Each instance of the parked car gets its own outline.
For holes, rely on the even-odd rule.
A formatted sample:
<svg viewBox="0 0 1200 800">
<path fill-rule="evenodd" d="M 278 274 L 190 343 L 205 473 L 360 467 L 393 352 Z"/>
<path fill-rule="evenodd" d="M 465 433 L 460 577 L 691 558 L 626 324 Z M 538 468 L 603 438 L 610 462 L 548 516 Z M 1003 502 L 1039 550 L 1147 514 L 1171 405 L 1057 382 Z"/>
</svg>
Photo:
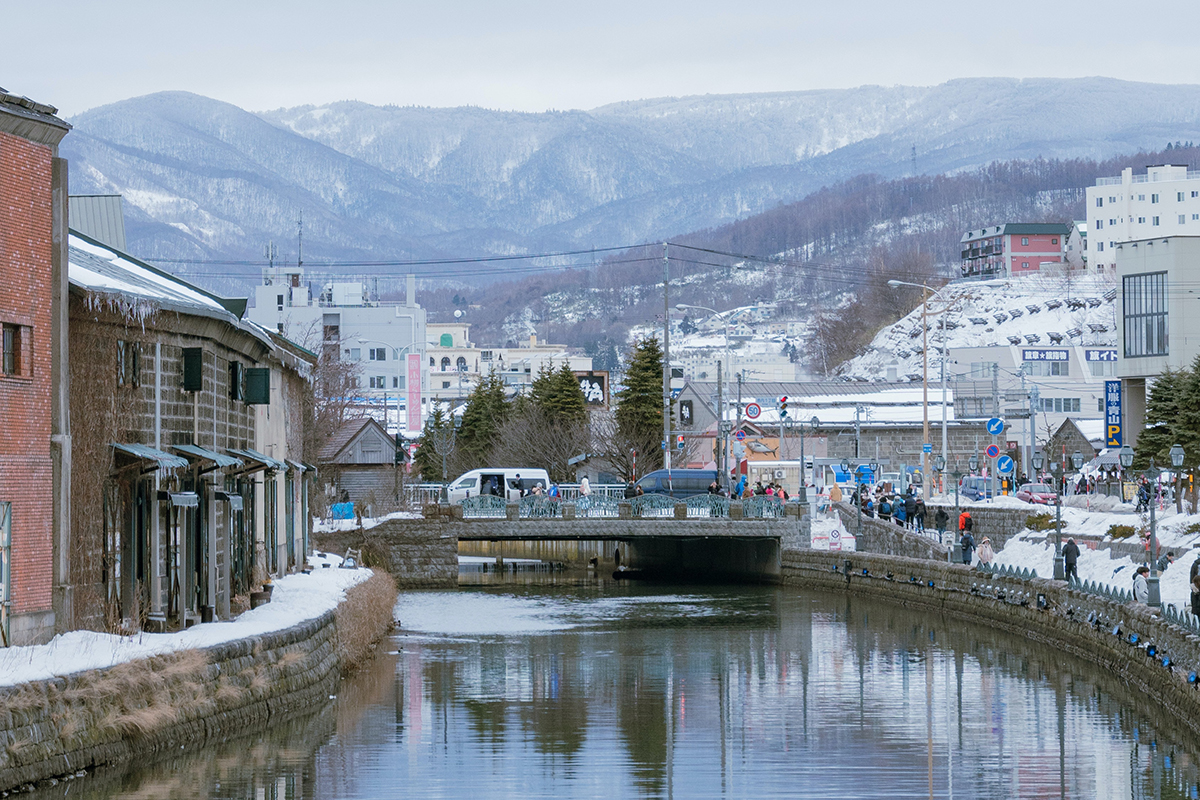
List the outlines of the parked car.
<svg viewBox="0 0 1200 800">
<path fill-rule="evenodd" d="M 992 497 L 991 479 L 980 476 L 965 476 L 960 480 L 959 487 L 959 495 L 975 501 Z"/>
<path fill-rule="evenodd" d="M 1020 486 L 1015 496 L 1020 500 L 1030 503 L 1039 504 L 1050 505 L 1055 503 L 1056 499 L 1054 488 L 1050 485 L 1042 484 L 1027 483 Z"/>
<path fill-rule="evenodd" d="M 636 482 L 645 494 L 668 494 L 676 498 L 683 498 L 706 493 L 711 483 L 718 478 L 718 470 L 671 469 L 669 485 L 667 469 L 651 471 Z"/>
</svg>

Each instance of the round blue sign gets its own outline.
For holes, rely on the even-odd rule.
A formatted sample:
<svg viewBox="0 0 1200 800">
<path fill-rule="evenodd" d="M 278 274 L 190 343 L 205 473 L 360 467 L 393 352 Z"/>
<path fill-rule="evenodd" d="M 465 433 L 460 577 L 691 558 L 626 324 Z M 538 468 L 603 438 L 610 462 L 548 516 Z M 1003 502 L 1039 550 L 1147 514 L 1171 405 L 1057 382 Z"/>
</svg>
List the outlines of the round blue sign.
<svg viewBox="0 0 1200 800">
<path fill-rule="evenodd" d="M 1014 463 L 1012 458 L 1008 456 L 1003 456 L 997 460 L 997 471 L 1002 474 L 1010 474 L 1014 468 Z"/>
<path fill-rule="evenodd" d="M 996 435 L 1003 433 L 1004 427 L 1004 421 L 999 418 L 990 418 L 986 424 L 986 428 L 989 434 Z"/>
</svg>

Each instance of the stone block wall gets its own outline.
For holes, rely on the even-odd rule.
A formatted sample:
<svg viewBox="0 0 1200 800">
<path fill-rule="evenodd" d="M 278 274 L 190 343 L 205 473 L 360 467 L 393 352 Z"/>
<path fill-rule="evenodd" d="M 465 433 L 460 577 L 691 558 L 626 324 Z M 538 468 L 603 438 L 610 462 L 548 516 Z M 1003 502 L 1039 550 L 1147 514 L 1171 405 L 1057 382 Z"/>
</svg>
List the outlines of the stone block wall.
<svg viewBox="0 0 1200 800">
<path fill-rule="evenodd" d="M 336 691 L 341 666 L 336 639 L 335 612 L 278 632 L 244 639 L 199 651 L 188 651 L 0 690 L 0 792 L 101 765 L 151 758 L 157 753 L 177 752 L 180 747 L 242 732 L 268 719 L 279 720 L 317 707 Z"/>
<path fill-rule="evenodd" d="M 893 522 L 862 516 L 862 531 L 855 544 L 858 551 L 941 561 L 947 560 L 947 548 L 936 539 L 918 534 L 897 525 Z M 848 532 L 858 532 L 859 517 L 853 506 L 840 502 L 836 507 L 842 522 Z"/>
<path fill-rule="evenodd" d="M 457 585 L 458 571 L 458 530 L 461 525 L 470 523 L 452 523 L 446 517 L 420 520 L 389 520 L 369 529 L 313 534 L 313 549 L 342 555 L 349 549 L 361 549 L 368 564 L 376 564 L 390 573 L 395 578 L 399 589 L 453 587 Z"/>
<path fill-rule="evenodd" d="M 1200 668 L 1200 638 L 1168 623 L 1144 604 L 1121 604 L 1068 588 L 1064 582 L 1042 579 L 1023 580 L 986 574 L 965 565 L 869 553 L 834 553 L 804 550 L 783 553 L 783 582 L 818 590 L 854 593 L 905 606 L 923 608 L 983 624 L 1054 646 L 1091 662 L 1146 695 L 1166 715 L 1195 734 L 1200 734 L 1200 694 L 1187 681 L 1188 672 Z M 1160 654 L 1169 655 L 1174 665 L 1168 669 L 1129 642 L 1129 634 L 1137 633 L 1141 643 L 1154 642 Z M 1119 625 L 1121 637 L 1111 633 Z"/>
</svg>

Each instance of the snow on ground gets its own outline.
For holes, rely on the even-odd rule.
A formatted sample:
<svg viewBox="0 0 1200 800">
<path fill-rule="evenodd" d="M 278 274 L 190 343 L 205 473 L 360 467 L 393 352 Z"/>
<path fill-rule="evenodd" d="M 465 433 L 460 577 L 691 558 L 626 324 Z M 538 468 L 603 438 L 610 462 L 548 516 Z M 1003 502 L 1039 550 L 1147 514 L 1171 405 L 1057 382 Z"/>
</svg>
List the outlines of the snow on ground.
<svg viewBox="0 0 1200 800">
<path fill-rule="evenodd" d="M 1112 347 L 1116 344 L 1115 302 L 1109 298 L 1115 285 L 1102 275 L 1068 276 L 1047 274 L 1020 278 L 985 281 L 961 281 L 950 284 L 930 300 L 930 310 L 934 313 L 947 306 L 945 339 L 949 348 L 981 347 L 995 345 L 1010 346 L 1009 336 L 1018 337 L 1021 346 L 1051 347 L 1083 344 Z M 922 306 L 918 307 L 900 321 L 879 331 L 864 354 L 846 363 L 840 372 L 850 377 L 872 379 L 884 377 L 890 365 L 895 365 L 898 377 L 922 373 L 921 330 Z M 940 351 L 943 335 L 940 316 L 929 318 L 928 344 L 931 356 Z M 1070 308 L 1067 299 L 1090 301 L 1081 308 Z M 1050 338 L 1051 332 L 1062 335 L 1062 345 L 1055 345 Z M 1080 335 L 1068 336 L 1067 331 L 1081 330 Z M 1092 329 L 1091 325 L 1104 326 L 1104 331 Z M 1038 337 L 1032 341 L 1024 338 L 1031 335 Z"/>
<path fill-rule="evenodd" d="M 359 529 L 357 519 L 337 520 L 332 519 L 328 520 L 313 517 L 313 533 L 341 532 Z M 386 521 L 396 519 L 421 519 L 422 515 L 417 512 L 406 512 L 402 511 L 391 513 L 381 517 L 373 518 L 364 518 L 362 522 L 362 529 L 370 529 Z"/>
<path fill-rule="evenodd" d="M 196 625 L 184 631 L 162 634 L 146 633 L 124 636 L 87 631 L 75 631 L 59 635 L 44 645 L 0 649 L 0 687 L 107 667 L 141 658 L 188 649 L 204 648 L 247 637 L 278 631 L 317 617 L 335 608 L 345 597 L 346 590 L 373 574 L 370 569 L 340 569 L 341 558 L 333 555 L 314 555 L 309 558 L 312 574 L 297 573 L 275 580 L 270 603 L 244 613 L 235 620 Z"/>
<path fill-rule="evenodd" d="M 1134 514 L 1128 505 L 1122 513 L 1063 507 L 1063 544 L 1070 538 L 1076 537 L 1081 551 L 1078 567 L 1080 580 L 1097 582 L 1127 591 L 1131 589 L 1134 568 L 1144 560 L 1127 557 L 1111 558 L 1108 549 L 1091 550 L 1082 537 L 1095 537 L 1109 542 L 1108 531 L 1112 525 L 1130 525 L 1139 531 L 1149 530 L 1149 515 Z M 1190 608 L 1190 591 L 1188 583 L 1191 564 L 1200 556 L 1200 550 L 1193 549 L 1200 541 L 1200 533 L 1188 533 L 1188 527 L 1195 526 L 1200 529 L 1200 515 L 1175 514 L 1173 507 L 1159 510 L 1156 533 L 1161 553 L 1175 552 L 1179 558 L 1161 575 L 1160 589 L 1163 602 L 1182 608 Z M 1050 578 L 1053 574 L 1055 531 L 1039 532 L 1025 529 L 1016 537 L 1010 539 L 996 556 L 996 564 L 1035 570 L 1040 578 Z M 1011 498 L 999 499 L 1014 502 L 1034 513 L 1043 512 L 1054 513 L 1053 507 L 1035 508 Z M 1141 542 L 1137 537 L 1127 541 Z"/>
</svg>

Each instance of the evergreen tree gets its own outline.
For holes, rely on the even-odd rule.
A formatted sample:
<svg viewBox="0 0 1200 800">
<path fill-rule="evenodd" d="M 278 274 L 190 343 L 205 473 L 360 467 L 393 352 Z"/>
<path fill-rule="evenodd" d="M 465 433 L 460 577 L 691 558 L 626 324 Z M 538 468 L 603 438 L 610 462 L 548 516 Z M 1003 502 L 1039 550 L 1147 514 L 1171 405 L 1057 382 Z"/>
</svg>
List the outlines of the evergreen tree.
<svg viewBox="0 0 1200 800">
<path fill-rule="evenodd" d="M 657 339 L 650 337 L 638 342 L 628 360 L 624 387 L 617 395 L 616 421 L 620 440 L 639 453 L 639 472 L 644 473 L 661 467 L 663 463 L 661 444 L 663 419 L 662 414 L 663 380 L 663 352 Z"/>
<path fill-rule="evenodd" d="M 565 363 L 560 369 L 552 371 L 544 366 L 531 386 L 530 398 L 535 409 L 550 423 L 573 425 L 585 423 L 587 417 L 586 402 L 576 377 Z"/>
<path fill-rule="evenodd" d="M 1194 468 L 1200 461 L 1200 356 L 1197 356 L 1190 370 L 1183 370 L 1174 374 L 1179 385 L 1175 390 L 1176 406 L 1173 416 L 1160 418 L 1173 420 L 1175 441 L 1168 443 L 1168 447 L 1176 442 L 1185 449 L 1185 468 Z M 1158 385 L 1166 374 L 1157 379 L 1151 391 L 1151 396 L 1160 389 Z M 1156 455 L 1156 462 L 1170 467 L 1169 459 L 1160 461 Z M 1161 390 L 1166 393 L 1171 391 L 1170 387 L 1165 387 Z M 1147 412 L 1147 425 L 1150 420 L 1148 407 Z M 1172 409 L 1168 407 L 1165 412 L 1171 413 Z"/>
<path fill-rule="evenodd" d="M 491 373 L 473 388 L 463 411 L 457 446 L 461 455 L 459 464 L 464 471 L 486 466 L 510 410 L 505 394 L 503 382 L 497 374 Z"/>
<path fill-rule="evenodd" d="M 412 470 L 420 474 L 423 480 L 430 482 L 439 482 L 444 479 L 442 471 L 442 454 L 437 451 L 433 436 L 433 431 L 445 429 L 451 425 L 449 418 L 443 411 L 440 404 L 434 403 L 434 413 L 429 416 L 418 440 L 418 449 L 414 452 Z"/>
<path fill-rule="evenodd" d="M 1160 468 L 1170 464 L 1168 452 L 1171 446 L 1178 441 L 1187 415 L 1184 408 L 1189 398 L 1185 396 L 1189 387 L 1195 383 L 1195 374 L 1187 370 L 1177 371 L 1168 369 L 1155 379 L 1148 398 L 1145 419 L 1145 428 L 1138 437 L 1133 468 L 1137 470 L 1146 469 L 1152 457 Z"/>
</svg>

